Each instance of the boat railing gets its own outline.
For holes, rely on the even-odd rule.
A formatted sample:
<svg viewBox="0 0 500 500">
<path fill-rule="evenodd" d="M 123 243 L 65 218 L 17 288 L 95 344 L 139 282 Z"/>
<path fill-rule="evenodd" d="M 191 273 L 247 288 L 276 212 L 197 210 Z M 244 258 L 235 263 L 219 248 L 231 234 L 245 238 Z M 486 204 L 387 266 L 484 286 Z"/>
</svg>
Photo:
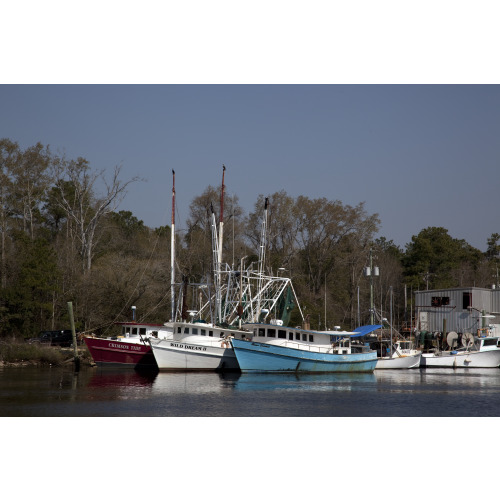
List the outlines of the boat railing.
<svg viewBox="0 0 500 500">
<path fill-rule="evenodd" d="M 329 345 L 313 344 L 297 342 L 292 340 L 284 340 L 283 342 L 274 344 L 284 347 L 288 347 L 296 349 L 308 351 L 312 352 L 329 354 L 334 353 L 339 349 L 343 349 L 348 350 L 348 347 L 341 347 Z"/>
</svg>

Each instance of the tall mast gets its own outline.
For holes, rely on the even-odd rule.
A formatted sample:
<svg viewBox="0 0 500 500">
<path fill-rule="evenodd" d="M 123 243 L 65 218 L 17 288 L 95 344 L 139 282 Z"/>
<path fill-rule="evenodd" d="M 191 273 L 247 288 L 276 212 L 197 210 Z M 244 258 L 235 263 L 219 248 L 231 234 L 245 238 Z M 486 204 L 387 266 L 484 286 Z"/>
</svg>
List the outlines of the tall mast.
<svg viewBox="0 0 500 500">
<path fill-rule="evenodd" d="M 172 170 L 173 177 L 172 198 L 172 208 L 171 231 L 171 315 L 172 321 L 175 321 L 175 172 L 176 171 Z"/>
<path fill-rule="evenodd" d="M 224 210 L 224 190 L 225 192 L 224 177 L 226 168 L 223 164 L 222 184 L 221 188 L 220 211 L 219 237 L 218 258 L 219 272 L 222 261 L 222 248 L 223 240 Z"/>
<path fill-rule="evenodd" d="M 257 303 L 257 317 L 256 321 L 260 321 L 259 320 L 261 309 L 261 298 L 262 284 L 265 267 L 265 259 L 266 245 L 267 229 L 268 207 L 268 198 L 266 198 L 265 201 L 264 211 L 261 230 L 261 234 L 259 254 L 258 271 L 258 280 Z"/>
<path fill-rule="evenodd" d="M 211 221 L 212 243 L 214 274 L 215 302 L 215 321 L 216 323 L 221 320 L 221 287 L 220 270 L 218 242 L 217 233 L 216 220 L 215 215 L 212 204 L 210 205 L 211 212 Z"/>
</svg>

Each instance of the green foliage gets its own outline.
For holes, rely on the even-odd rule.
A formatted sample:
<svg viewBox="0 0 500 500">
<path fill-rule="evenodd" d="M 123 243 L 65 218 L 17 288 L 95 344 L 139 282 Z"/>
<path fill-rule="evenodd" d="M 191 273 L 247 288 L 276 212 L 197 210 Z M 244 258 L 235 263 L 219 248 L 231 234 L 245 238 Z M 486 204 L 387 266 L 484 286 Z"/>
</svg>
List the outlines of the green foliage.
<svg viewBox="0 0 500 500">
<path fill-rule="evenodd" d="M 477 269 L 481 259 L 481 253 L 463 240 L 454 239 L 448 233 L 447 229 L 440 227 L 429 227 L 421 231 L 417 236 L 413 236 L 411 242 L 407 246 L 403 261 L 406 282 L 416 288 L 420 287 L 429 289 L 454 287 L 460 285 L 456 272 L 463 264 L 469 264 L 473 269 Z"/>
<path fill-rule="evenodd" d="M 499 242 L 500 238 L 500 233 L 493 233 L 489 239 L 488 237 L 487 243 L 488 247 L 486 252 L 486 256 L 488 260 L 493 261 L 497 263 L 500 262 L 500 246 Z"/>
<path fill-rule="evenodd" d="M 28 336 L 35 333 L 48 324 L 53 312 L 53 297 L 58 291 L 59 270 L 57 264 L 56 255 L 52 247 L 43 239 L 36 239 L 32 241 L 21 233 L 17 241 L 20 252 L 17 280 L 9 288 L 5 290 L 3 295 L 8 311 L 17 311 L 9 316 L 9 321 L 2 326 L 16 332 L 23 332 Z"/>
</svg>

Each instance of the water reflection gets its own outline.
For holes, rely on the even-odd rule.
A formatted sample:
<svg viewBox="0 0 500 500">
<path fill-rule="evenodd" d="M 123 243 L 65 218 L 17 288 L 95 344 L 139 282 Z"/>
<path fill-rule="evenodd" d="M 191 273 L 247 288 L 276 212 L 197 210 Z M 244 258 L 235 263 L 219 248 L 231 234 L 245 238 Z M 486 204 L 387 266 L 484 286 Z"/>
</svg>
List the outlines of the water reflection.
<svg viewBox="0 0 500 500">
<path fill-rule="evenodd" d="M 93 368 L 75 372 L 66 368 L 5 368 L 0 371 L 0 416 L 500 416 L 500 370 L 492 369 L 456 370 L 450 369 L 378 370 L 370 374 L 355 373 L 335 374 L 254 374 L 199 372 L 155 373 Z"/>
<path fill-rule="evenodd" d="M 152 386 L 157 375 L 157 372 L 138 372 L 133 370 L 107 369 L 99 369 L 97 368 L 88 383 L 88 387 L 92 388 L 119 387 L 150 387 Z"/>
<path fill-rule="evenodd" d="M 227 391 L 247 392 L 258 391 L 274 392 L 295 391 L 328 391 L 337 390 L 342 391 L 361 390 L 371 386 L 377 381 L 373 373 L 311 374 L 257 374 L 194 372 L 173 372 L 171 373 L 159 373 L 153 381 L 153 394 L 208 394 L 223 393 Z"/>
<path fill-rule="evenodd" d="M 233 387 L 242 374 L 233 372 L 229 373 L 201 372 L 159 372 L 154 381 L 153 388 L 154 394 L 179 394 L 183 393 L 194 394 L 199 394 L 220 393 Z"/>
<path fill-rule="evenodd" d="M 376 380 L 373 373 L 335 373 L 313 374 L 297 373 L 293 374 L 285 373 L 281 374 L 275 373 L 269 374 L 261 373 L 259 374 L 242 374 L 235 385 L 235 389 L 239 391 L 277 391 L 281 392 L 286 391 L 330 391 L 334 390 L 343 391 L 362 390 L 372 385 Z"/>
</svg>

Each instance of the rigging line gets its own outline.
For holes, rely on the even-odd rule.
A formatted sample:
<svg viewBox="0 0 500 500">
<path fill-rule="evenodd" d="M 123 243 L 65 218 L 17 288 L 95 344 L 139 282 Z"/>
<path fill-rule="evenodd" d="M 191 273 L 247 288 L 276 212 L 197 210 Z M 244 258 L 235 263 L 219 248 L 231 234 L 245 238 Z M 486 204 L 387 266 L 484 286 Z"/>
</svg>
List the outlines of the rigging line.
<svg viewBox="0 0 500 500">
<path fill-rule="evenodd" d="M 144 320 L 150 315 L 154 312 L 165 302 L 166 298 L 170 296 L 170 291 L 167 291 L 164 295 L 154 307 L 153 307 L 146 313 L 140 318 L 143 320 Z"/>
</svg>

